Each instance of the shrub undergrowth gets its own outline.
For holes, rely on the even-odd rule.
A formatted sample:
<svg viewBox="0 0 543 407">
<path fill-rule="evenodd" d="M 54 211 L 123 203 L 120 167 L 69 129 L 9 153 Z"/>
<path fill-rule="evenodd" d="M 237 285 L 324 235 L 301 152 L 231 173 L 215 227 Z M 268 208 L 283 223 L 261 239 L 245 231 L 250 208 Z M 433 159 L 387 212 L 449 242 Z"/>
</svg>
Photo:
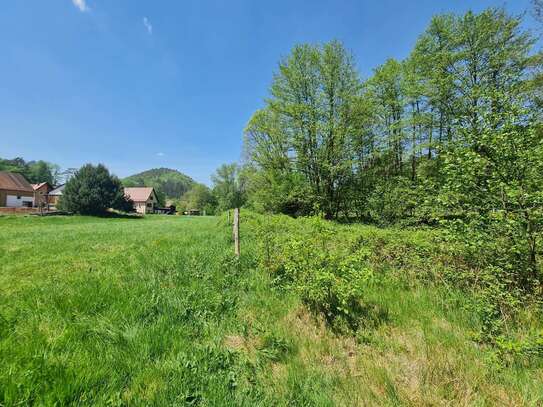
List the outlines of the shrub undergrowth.
<svg viewBox="0 0 543 407">
<path fill-rule="evenodd" d="M 322 317 L 335 332 L 355 334 L 360 327 L 372 326 L 387 318 L 387 309 L 378 309 L 366 298 L 365 292 L 369 287 L 382 284 L 387 281 L 402 285 L 407 288 L 419 285 L 431 285 L 462 290 L 469 300 L 469 309 L 479 321 L 478 328 L 472 335 L 472 340 L 492 347 L 502 363 L 540 363 L 543 358 L 543 329 L 541 299 L 531 291 L 522 290 L 513 280 L 513 270 L 508 273 L 502 269 L 481 265 L 463 245 L 456 245 L 437 229 L 385 229 L 336 224 L 316 217 L 294 219 L 281 215 L 267 216 L 246 212 L 244 218 L 250 232 L 258 242 L 260 267 L 270 273 L 275 289 L 294 291 L 312 313 Z M 532 322 L 528 327 L 525 322 L 528 314 Z"/>
</svg>

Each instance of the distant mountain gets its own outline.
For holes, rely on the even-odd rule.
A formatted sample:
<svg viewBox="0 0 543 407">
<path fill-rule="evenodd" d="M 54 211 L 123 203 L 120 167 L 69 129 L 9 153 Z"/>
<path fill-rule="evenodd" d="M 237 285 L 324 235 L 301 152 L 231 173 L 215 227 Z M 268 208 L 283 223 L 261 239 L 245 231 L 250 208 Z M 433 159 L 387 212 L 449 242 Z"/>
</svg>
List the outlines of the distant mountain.
<svg viewBox="0 0 543 407">
<path fill-rule="evenodd" d="M 127 187 L 144 186 L 154 187 L 158 192 L 164 194 L 167 199 L 174 199 L 178 198 L 193 187 L 196 183 L 192 178 L 174 169 L 162 168 L 152 169 L 127 177 L 122 180 L 123 185 Z"/>
</svg>

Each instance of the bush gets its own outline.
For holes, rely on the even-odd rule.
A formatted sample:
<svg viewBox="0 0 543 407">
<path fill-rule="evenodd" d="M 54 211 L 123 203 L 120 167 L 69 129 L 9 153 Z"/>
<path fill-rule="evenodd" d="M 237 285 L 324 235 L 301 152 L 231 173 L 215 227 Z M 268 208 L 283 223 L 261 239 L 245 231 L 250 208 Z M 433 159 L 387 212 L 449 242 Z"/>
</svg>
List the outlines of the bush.
<svg viewBox="0 0 543 407">
<path fill-rule="evenodd" d="M 101 164 L 94 166 L 90 163 L 80 168 L 72 178 L 67 183 L 59 204 L 61 210 L 82 214 L 100 214 L 106 212 L 109 208 L 125 211 L 131 211 L 133 207 L 133 203 L 124 196 L 124 189 L 120 181 L 116 176 L 110 174 L 107 168 Z"/>
<path fill-rule="evenodd" d="M 277 174 L 273 172 L 262 173 L 256 172 L 250 173 L 248 189 L 249 189 L 249 199 L 246 205 L 256 211 L 262 213 L 280 213 L 292 216 L 306 216 L 314 211 L 314 203 L 315 199 L 310 190 L 300 177 L 295 174 Z"/>
<path fill-rule="evenodd" d="M 342 235 L 340 240 L 335 239 L 336 226 L 317 217 L 300 219 L 293 221 L 285 216 L 276 216 L 272 218 L 258 216 L 250 220 L 261 244 L 261 264 L 271 273 L 276 287 L 295 291 L 310 311 L 323 317 L 330 327 L 338 331 L 356 331 L 369 308 L 363 301 L 364 287 L 373 277 L 373 271 L 369 264 L 370 251 L 357 245 L 353 235 Z"/>
<path fill-rule="evenodd" d="M 434 223 L 437 216 L 432 194 L 434 190 L 429 182 L 414 182 L 404 177 L 396 177 L 376 185 L 374 189 L 368 193 L 365 209 L 366 212 L 365 217 L 372 222 L 382 226 L 395 225 L 408 225 L 427 224 Z"/>
<path fill-rule="evenodd" d="M 428 228 L 392 228 L 382 229 L 372 226 L 334 224 L 315 217 L 294 219 L 284 215 L 263 216 L 245 211 L 242 220 L 251 224 L 247 229 L 259 245 L 260 266 L 270 274 L 276 289 L 294 291 L 310 311 L 323 317 L 336 332 L 352 332 L 378 325 L 387 318 L 387 310 L 376 306 L 369 301 L 366 294 L 370 285 L 399 285 L 406 289 L 423 285 L 433 285 L 459 289 L 466 295 L 468 307 L 478 325 L 472 336 L 475 341 L 490 345 L 498 352 L 505 353 L 516 360 L 541 351 L 541 340 L 533 328 L 537 323 L 525 323 L 530 317 L 539 322 L 543 303 L 543 297 L 527 293 L 517 282 L 518 267 L 497 267 L 497 263 L 508 259 L 510 254 L 497 249 L 496 243 L 497 235 L 490 239 L 477 228 L 472 228 L 468 239 L 463 243 L 451 238 L 450 231 Z M 489 253 L 493 262 L 487 261 Z"/>
</svg>

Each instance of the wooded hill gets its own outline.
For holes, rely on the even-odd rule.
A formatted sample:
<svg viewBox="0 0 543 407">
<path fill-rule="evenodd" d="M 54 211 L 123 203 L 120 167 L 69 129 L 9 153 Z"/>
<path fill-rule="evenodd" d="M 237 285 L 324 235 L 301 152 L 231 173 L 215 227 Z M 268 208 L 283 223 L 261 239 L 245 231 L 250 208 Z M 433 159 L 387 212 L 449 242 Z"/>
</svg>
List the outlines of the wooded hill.
<svg viewBox="0 0 543 407">
<path fill-rule="evenodd" d="M 171 199 L 175 199 L 180 197 L 192 188 L 196 183 L 192 178 L 174 169 L 162 168 L 158 168 L 156 169 L 152 169 L 127 177 L 122 180 L 123 185 L 127 187 L 144 186 L 154 187 L 158 192 L 164 194 L 165 197 Z"/>
</svg>

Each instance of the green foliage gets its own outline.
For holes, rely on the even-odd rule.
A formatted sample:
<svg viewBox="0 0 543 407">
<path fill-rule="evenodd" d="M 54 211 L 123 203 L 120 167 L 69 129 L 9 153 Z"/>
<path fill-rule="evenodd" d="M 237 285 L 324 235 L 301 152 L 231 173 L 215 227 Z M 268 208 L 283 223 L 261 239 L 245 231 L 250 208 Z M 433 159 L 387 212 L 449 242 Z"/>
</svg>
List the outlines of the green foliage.
<svg viewBox="0 0 543 407">
<path fill-rule="evenodd" d="M 42 160 L 36 161 L 28 161 L 28 162 L 21 158 L 15 158 L 10 160 L 6 159 L 0 159 L 0 171 L 4 171 L 15 172 L 23 174 L 28 181 L 32 183 L 37 183 L 48 182 L 50 185 L 55 186 L 59 184 L 62 180 L 59 166 Z"/>
<path fill-rule="evenodd" d="M 166 199 L 178 199 L 196 184 L 194 180 L 188 176 L 176 170 L 163 168 L 149 170 L 127 177 L 122 180 L 123 185 L 127 187 L 135 187 L 142 186 L 153 187 L 157 193 L 162 204 L 165 204 Z"/>
<path fill-rule="evenodd" d="M 359 320 L 363 310 L 363 286 L 372 276 L 372 272 L 367 263 L 368 253 L 362 250 L 346 255 L 341 251 L 328 250 L 326 239 L 327 233 L 323 229 L 322 219 L 314 219 L 310 228 L 313 238 L 305 236 L 288 240 L 284 246 L 283 273 L 283 278 L 290 281 L 304 303 L 314 312 L 322 314 L 329 324 L 336 327 L 347 325 L 353 332 L 358 328 Z"/>
<path fill-rule="evenodd" d="M 285 216 L 268 217 L 244 213 L 258 243 L 261 267 L 269 273 L 278 289 L 294 292 L 315 315 L 322 316 L 335 331 L 366 336 L 362 331 L 379 325 L 389 318 L 388 308 L 374 304 L 367 294 L 383 284 L 399 284 L 404 287 L 415 287 L 420 284 L 453 287 L 462 290 L 470 301 L 465 306 L 479 323 L 472 336 L 475 341 L 491 345 L 496 353 L 504 352 L 502 342 L 514 344 L 507 352 L 509 360 L 526 361 L 526 352 L 513 353 L 515 349 L 528 349 L 543 357 L 532 344 L 538 340 L 537 327 L 541 322 L 536 309 L 541 306 L 538 292 L 527 291 L 521 286 L 515 268 L 506 269 L 491 265 L 508 255 L 506 251 L 500 253 L 495 251 L 496 243 L 475 234 L 481 228 L 474 228 L 472 234 L 458 233 L 466 238 L 466 243 L 450 238 L 450 228 L 440 232 L 391 229 L 385 230 L 374 228 L 335 225 L 318 218 L 305 218 L 293 220 Z M 522 312 L 528 308 L 536 315 L 535 330 L 523 328 Z M 480 254 L 482 241 L 494 260 L 488 262 L 488 253 Z"/>
<path fill-rule="evenodd" d="M 366 82 L 361 82 L 349 55 L 340 43 L 332 42 L 321 46 L 299 45 L 282 61 L 272 81 L 271 92 L 265 107 L 254 114 L 245 129 L 244 146 L 249 169 L 248 204 L 256 210 L 296 215 L 324 214 L 328 218 L 359 218 L 382 224 L 401 223 L 431 223 L 451 216 L 450 208 L 437 199 L 444 186 L 456 182 L 450 168 L 451 159 L 469 165 L 470 154 L 483 156 L 490 153 L 497 165 L 487 165 L 484 170 L 493 172 L 490 177 L 499 177 L 501 164 L 509 168 L 522 167 L 521 160 L 539 161 L 539 156 L 528 134 L 537 134 L 542 113 L 538 90 L 543 57 L 533 50 L 536 37 L 521 29 L 522 18 L 510 16 L 503 10 L 491 8 L 477 14 L 469 12 L 462 16 L 440 15 L 432 19 L 427 30 L 420 36 L 412 53 L 405 61 L 387 60 Z M 489 145 L 499 146 L 505 142 L 508 153 L 501 157 Z M 493 200 L 499 200 L 501 191 L 492 190 Z M 531 229 L 540 227 L 531 219 Z M 457 210 L 452 216 L 465 216 Z"/>
<path fill-rule="evenodd" d="M 213 195 L 217 201 L 219 210 L 224 210 L 241 207 L 246 202 L 246 175 L 238 165 L 234 163 L 232 164 L 224 164 L 216 170 L 216 174 L 212 175 L 213 189 Z"/>
<path fill-rule="evenodd" d="M 120 181 L 117 177 L 110 174 L 106 167 L 100 164 L 96 166 L 88 164 L 79 169 L 71 179 L 67 183 L 64 189 L 62 197 L 59 203 L 60 209 L 71 212 L 88 215 L 91 214 L 100 214 L 106 212 L 109 208 L 125 211 L 131 211 L 133 207 L 133 203 L 124 196 L 124 189 Z"/>
<path fill-rule="evenodd" d="M 245 131 L 245 149 L 249 159 L 258 171 L 262 171 L 263 176 L 252 184 L 258 196 L 260 189 L 265 189 L 264 197 L 272 196 L 275 191 L 287 199 L 286 207 L 273 203 L 264 205 L 273 210 L 293 213 L 322 212 L 329 218 L 335 217 L 344 206 L 352 163 L 351 143 L 360 129 L 356 116 L 361 88 L 361 84 L 355 69 L 352 57 L 339 42 L 333 41 L 322 46 L 302 45 L 294 47 L 291 54 L 280 63 L 279 70 L 274 76 L 270 97 L 265 108 L 254 114 Z M 287 192 L 294 181 L 298 187 L 292 195 Z M 303 193 L 304 201 L 299 201 Z"/>
<path fill-rule="evenodd" d="M 105 246 L 54 230 L 54 240 L 36 234 L 31 242 L 68 253 L 63 260 L 81 273 L 62 282 L 50 278 L 24 280 L 32 267 L 43 262 L 12 255 L 28 245 L 30 232 L 5 234 L 7 272 L 2 274 L 0 354 L 6 368 L 0 374 L 1 404 L 135 403 L 156 404 L 370 405 L 377 404 L 439 405 L 444 404 L 505 405 L 540 404 L 543 358 L 541 249 L 543 218 L 543 145 L 541 83 L 542 55 L 534 51 L 535 37 L 522 29 L 522 18 L 511 16 L 501 9 L 488 9 L 478 13 L 435 16 L 406 61 L 387 60 L 366 82 L 360 80 L 351 56 L 339 42 L 295 46 L 276 71 L 265 106 L 252 116 L 244 132 L 245 166 L 224 165 L 215 173 L 213 193 L 187 179 L 170 181 L 171 170 L 159 169 L 125 181 L 130 185 L 151 185 L 178 199 L 183 194 L 183 205 L 206 206 L 216 199 L 220 210 L 246 205 L 258 211 L 349 220 L 355 218 L 394 228 L 331 224 L 318 217 L 295 219 L 242 212 L 242 258 L 231 257 L 230 226 L 208 223 L 205 230 L 193 227 L 191 236 L 171 224 L 149 227 L 126 226 L 113 230 L 94 224 L 85 233 L 92 237 L 99 229 Z M 113 207 L 122 202 L 118 181 L 103 174 L 82 183 L 80 172 L 67 184 L 68 197 L 80 195 L 84 210 L 104 209 L 95 187 L 103 182 L 118 192 L 109 197 Z M 34 165 L 34 178 L 47 177 L 46 164 Z M 3 162 L 0 166 L 27 166 L 23 161 Z M 421 225 L 437 223 L 442 227 L 428 230 Z M 303 319 L 307 309 L 315 318 Z M 67 234 L 77 227 L 68 223 Z M 78 253 L 77 262 L 68 255 Z"/>
<path fill-rule="evenodd" d="M 539 405 L 542 399 L 541 317 L 530 303 L 524 302 L 519 320 L 508 318 L 505 331 L 490 345 L 472 342 L 471 332 L 479 332 L 482 322 L 472 308 L 472 295 L 449 284 L 444 271 L 462 272 L 459 257 L 447 255 L 448 245 L 440 243 L 438 230 L 380 229 L 372 226 L 331 224 L 318 219 L 292 219 L 285 216 L 258 216 L 242 210 L 242 258 L 235 260 L 231 245 L 231 225 L 212 217 L 153 216 L 138 218 L 0 216 L 0 256 L 2 263 L 0 286 L 0 404 L 183 405 L 419 405 L 465 404 L 474 405 Z M 308 314 L 295 284 L 279 277 L 285 243 L 303 241 L 304 235 L 315 250 L 325 244 L 330 253 L 330 266 L 338 267 L 346 257 L 355 270 L 361 270 L 361 312 L 356 333 L 348 326 L 349 317 L 340 312 L 331 327 Z M 318 261 L 319 275 L 334 275 L 338 283 L 311 283 L 308 298 L 329 301 L 335 297 L 321 294 L 321 287 L 332 287 L 338 299 L 343 297 L 345 271 L 326 270 L 326 265 Z M 293 264 L 305 273 L 303 259 L 290 252 Z"/>
<path fill-rule="evenodd" d="M 395 253 L 387 253 L 393 260 L 392 269 L 407 263 L 421 266 L 417 277 L 446 283 L 470 291 L 472 312 L 480 318 L 479 340 L 498 348 L 497 338 L 514 336 L 508 329 L 507 321 L 517 318 L 523 304 L 535 304 L 543 291 L 543 271 L 540 260 L 543 225 L 543 138 L 540 87 L 543 56 L 534 50 L 536 38 L 522 27 L 522 17 L 510 16 L 502 9 L 490 8 L 478 13 L 468 12 L 463 15 L 441 15 L 434 17 L 405 61 L 387 60 L 365 83 L 360 81 L 350 56 L 337 41 L 320 46 L 298 45 L 280 64 L 264 108 L 256 112 L 247 125 L 244 138 L 248 178 L 248 206 L 262 212 L 283 213 L 295 216 L 316 214 L 340 220 L 360 219 L 387 226 L 441 226 L 441 259 L 425 252 L 438 266 L 426 262 L 418 251 L 390 239 L 381 247 L 372 239 L 367 240 L 374 254 L 394 246 L 410 259 L 398 259 Z M 333 241 L 314 229 L 306 235 L 289 229 L 284 245 L 273 246 L 273 230 L 261 238 L 268 245 L 265 253 L 278 251 L 282 256 L 265 264 L 277 280 L 288 281 L 312 310 L 325 316 L 339 315 L 344 319 L 342 303 L 350 303 L 349 308 L 355 308 L 348 298 L 365 297 L 341 261 L 352 261 L 357 249 L 341 251 L 328 243 L 319 246 L 318 240 Z"/>
<path fill-rule="evenodd" d="M 8 159 L 0 159 L 0 170 L 4 171 L 24 173 L 26 170 L 26 163 L 23 158 L 18 157 L 10 160 Z"/>
<path fill-rule="evenodd" d="M 540 251 L 543 195 L 542 161 L 543 146 L 538 130 L 506 122 L 492 129 L 483 129 L 476 140 L 470 139 L 473 133 L 468 133 L 446 160 L 444 170 L 447 175 L 443 196 L 444 205 L 453 213 L 462 214 L 457 219 L 444 221 L 448 239 L 461 247 L 472 267 L 482 270 L 481 291 L 483 308 L 488 316 L 488 331 L 491 336 L 501 333 L 503 322 L 513 310 L 517 310 L 526 296 L 541 295 L 543 276 L 538 259 Z"/>
<path fill-rule="evenodd" d="M 430 221 L 430 215 L 427 211 L 423 200 L 425 195 L 422 188 L 404 177 L 397 177 L 385 182 L 379 183 L 367 198 L 366 204 L 367 212 L 367 218 L 373 222 L 381 225 L 404 224 L 417 224 Z"/>
<path fill-rule="evenodd" d="M 177 203 L 178 206 L 177 211 L 185 211 L 195 209 L 206 212 L 207 215 L 214 215 L 217 204 L 216 200 L 210 189 L 206 186 L 202 184 L 195 184 L 190 190 L 185 193 Z"/>
<path fill-rule="evenodd" d="M 309 189 L 303 179 L 299 174 L 283 173 L 278 173 L 274 171 L 258 171 L 246 166 L 245 170 L 248 178 L 247 192 L 248 200 L 246 205 L 256 211 L 263 213 L 267 212 L 276 213 L 281 213 L 293 216 L 302 216 L 311 214 L 314 210 L 313 205 L 314 200 Z"/>
<path fill-rule="evenodd" d="M 351 236 L 342 235 L 343 241 L 335 238 L 335 227 L 320 218 L 303 218 L 293 223 L 286 218 L 275 218 L 271 220 L 256 217 L 251 225 L 255 229 L 261 245 L 261 264 L 271 274 L 277 288 L 291 290 L 297 294 L 308 308 L 315 314 L 323 317 L 329 325 L 339 332 L 354 332 L 372 316 L 368 314 L 369 304 L 364 303 L 364 290 L 375 278 L 369 261 L 370 253 L 367 248 L 358 246 Z"/>
</svg>

